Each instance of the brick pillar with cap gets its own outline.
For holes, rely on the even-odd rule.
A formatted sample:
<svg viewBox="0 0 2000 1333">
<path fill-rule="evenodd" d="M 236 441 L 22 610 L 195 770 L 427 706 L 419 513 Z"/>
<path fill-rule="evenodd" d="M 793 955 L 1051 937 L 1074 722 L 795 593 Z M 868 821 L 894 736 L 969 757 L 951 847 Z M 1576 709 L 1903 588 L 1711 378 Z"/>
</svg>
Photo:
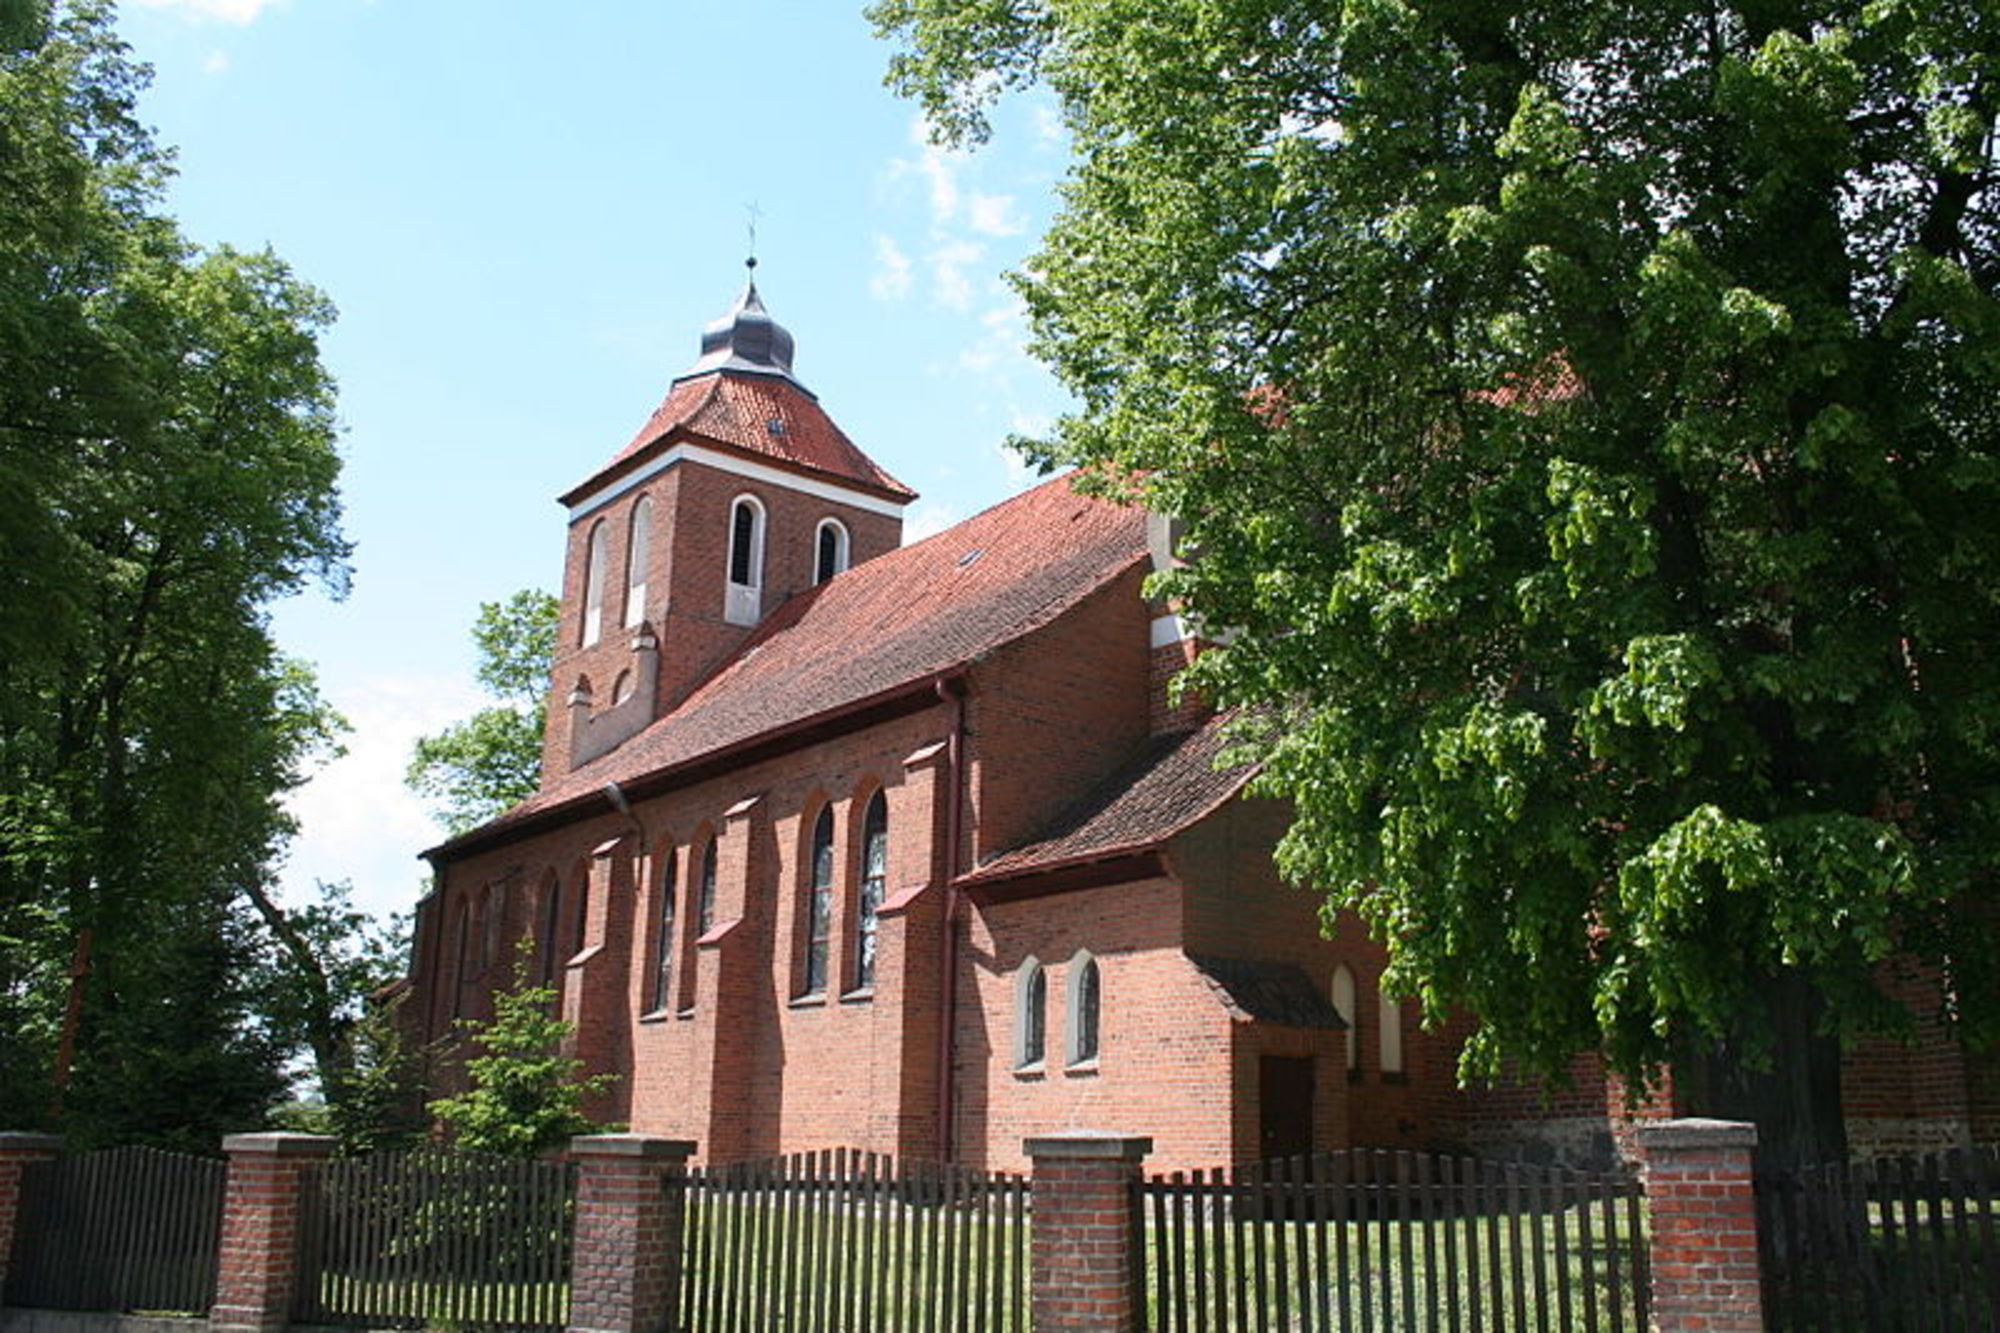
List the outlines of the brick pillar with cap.
<svg viewBox="0 0 2000 1333">
<path fill-rule="evenodd" d="M 1678 1119 L 1641 1126 L 1637 1132 L 1650 1216 L 1651 1324 L 1656 1333 L 1702 1330 L 1706 1333 L 1758 1333 L 1763 1328 L 1752 1157 L 1758 1134 L 1753 1124 L 1703 1119 Z"/>
<path fill-rule="evenodd" d="M 37 1133 L 0 1132 L 0 1290 L 4 1290 L 17 1229 L 22 1178 L 26 1167 L 33 1162 L 53 1159 L 60 1151 L 61 1141 L 57 1136 Z"/>
<path fill-rule="evenodd" d="M 578 1168 L 569 1333 L 676 1333 L 678 1321 L 685 1208 L 685 1170 L 696 1144 L 636 1134 L 579 1135 L 571 1141 L 569 1156 Z"/>
<path fill-rule="evenodd" d="M 1134 1333 L 1143 1327 L 1142 1274 L 1134 1199 L 1144 1157 L 1152 1151 L 1152 1139 L 1093 1131 L 1073 1131 L 1025 1139 L 1023 1151 L 1032 1161 L 1031 1253 L 1030 1258 L 1032 1324 L 1037 1333 Z"/>
<path fill-rule="evenodd" d="M 210 1333 L 271 1333 L 288 1325 L 296 1286 L 298 1237 L 305 1176 L 331 1156 L 336 1141 L 328 1136 L 288 1133 L 252 1133 L 226 1136 L 222 1142 L 227 1164 L 216 1302 L 209 1315 Z"/>
</svg>

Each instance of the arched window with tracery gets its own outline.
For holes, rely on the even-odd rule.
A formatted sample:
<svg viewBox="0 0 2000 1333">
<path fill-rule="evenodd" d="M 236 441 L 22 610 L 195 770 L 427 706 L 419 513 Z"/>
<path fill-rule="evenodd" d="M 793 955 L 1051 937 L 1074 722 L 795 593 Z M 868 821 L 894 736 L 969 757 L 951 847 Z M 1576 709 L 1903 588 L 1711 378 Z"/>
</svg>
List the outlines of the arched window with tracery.
<svg viewBox="0 0 2000 1333">
<path fill-rule="evenodd" d="M 886 793 L 878 789 L 867 805 L 863 823 L 861 875 L 855 923 L 855 989 L 871 988 L 875 981 L 879 914 L 886 892 L 888 837 Z"/>
<path fill-rule="evenodd" d="M 804 944 L 801 993 L 807 995 L 821 995 L 826 990 L 835 862 L 833 807 L 830 803 L 822 808 L 814 824 L 807 863 Z"/>
</svg>

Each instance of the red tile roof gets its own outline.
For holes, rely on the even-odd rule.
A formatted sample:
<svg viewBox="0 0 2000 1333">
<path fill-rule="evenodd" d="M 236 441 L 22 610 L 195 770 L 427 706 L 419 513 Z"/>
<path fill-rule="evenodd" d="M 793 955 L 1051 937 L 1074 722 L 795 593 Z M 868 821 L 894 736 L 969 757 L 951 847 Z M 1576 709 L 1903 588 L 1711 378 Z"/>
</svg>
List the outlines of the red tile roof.
<svg viewBox="0 0 2000 1333">
<path fill-rule="evenodd" d="M 641 779 L 688 766 L 952 671 L 1047 623 L 1147 557 L 1144 511 L 1076 494 L 1066 476 L 1050 480 L 937 535 L 859 565 L 772 610 L 738 653 L 671 712 L 610 753 L 551 781 L 536 795 L 488 824 L 434 850 L 452 853 L 484 844 L 520 824 L 597 793 L 610 781 L 626 787 Z"/>
<path fill-rule="evenodd" d="M 1055 821 L 1052 830 L 1040 839 L 994 856 L 959 880 L 964 885 L 988 884 L 1046 870 L 1153 848 L 1195 823 L 1236 793 L 1254 773 L 1254 766 L 1244 765 L 1218 770 L 1214 764 L 1226 744 L 1227 714 L 1190 731 L 1162 734 Z"/>
<path fill-rule="evenodd" d="M 610 463 L 560 498 L 570 505 L 597 486 L 637 466 L 646 457 L 683 440 L 694 440 L 793 471 L 824 476 L 886 498 L 908 502 L 916 494 L 882 469 L 847 438 L 810 393 L 782 377 L 717 371 L 676 381 L 645 425 Z"/>
</svg>

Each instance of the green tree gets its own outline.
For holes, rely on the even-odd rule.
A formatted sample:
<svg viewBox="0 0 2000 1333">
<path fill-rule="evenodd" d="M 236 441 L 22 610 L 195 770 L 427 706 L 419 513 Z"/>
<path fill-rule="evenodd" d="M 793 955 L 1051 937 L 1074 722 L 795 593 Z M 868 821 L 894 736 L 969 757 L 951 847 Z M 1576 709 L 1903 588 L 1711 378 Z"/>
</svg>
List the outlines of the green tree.
<svg viewBox="0 0 2000 1333">
<path fill-rule="evenodd" d="M 1258 0 L 880 0 L 871 16 L 902 43 L 890 75 L 950 140 L 977 140 L 993 96 L 1040 80 L 1058 98 L 1074 149 L 1060 215 L 1019 280 L 1044 354 L 1083 404 L 1038 451 L 1179 517 L 1193 558 L 1157 586 L 1227 638 L 1189 677 L 1222 705 L 1255 705 L 1245 744 L 1296 815 L 1279 857 L 1289 876 L 1358 911 L 1391 950 L 1389 984 L 1477 1020 L 1464 1070 L 1490 1074 L 1509 1058 L 1551 1077 L 1586 1048 L 1638 1079 L 1668 1067 L 1704 1110 L 1756 1116 L 1780 1156 L 1839 1152 L 1836 1038 L 1910 1023 L 1882 985 L 1910 961 L 1936 981 L 1937 1006 L 1970 1037 L 1993 1036 L 2000 666 L 2000 180 L 1995 180 L 2000 36 L 1990 5 L 1912 0 L 1650 3 L 1609 0 L 1371 0 L 1339 6 Z"/>
<path fill-rule="evenodd" d="M 556 990 L 532 983 L 533 943 L 524 937 L 517 946 L 513 983 L 493 996 L 493 1017 L 487 1021 L 460 1020 L 460 1036 L 481 1051 L 463 1062 L 470 1084 L 467 1092 L 430 1102 L 430 1111 L 451 1129 L 455 1145 L 466 1150 L 530 1156 L 565 1144 L 571 1137 L 603 1128 L 583 1113 L 584 1104 L 616 1083 L 616 1075 L 581 1076 L 582 1062 L 561 1052 L 572 1028 L 555 1014 Z"/>
<path fill-rule="evenodd" d="M 318 358 L 317 337 L 333 310 L 271 254 L 197 250 L 159 210 L 167 159 L 136 120 L 133 102 L 146 77 L 112 34 L 108 5 L 10 2 L 0 14 L 0 500 L 0 1002 L 0 1120 L 20 1126 L 60 1119 L 73 1140 L 144 1139 L 211 1143 L 220 1131 L 256 1127 L 283 1087 L 284 1047 L 258 1013 L 250 980 L 260 943 L 247 894 L 270 880 L 275 853 L 293 828 L 278 799 L 331 743 L 334 722 L 305 670 L 274 651 L 264 608 L 313 579 L 344 589 L 332 382 Z"/>
<path fill-rule="evenodd" d="M 554 656 L 558 602 L 547 593 L 531 589 L 516 592 L 504 601 L 483 603 L 472 633 L 478 655 L 477 680 L 500 701 L 435 736 L 418 739 L 405 778 L 411 789 L 432 800 L 434 812 L 453 834 L 479 825 L 532 794 L 538 785 L 550 674 Z"/>
<path fill-rule="evenodd" d="M 301 907 L 282 907 L 261 883 L 248 886 L 247 895 L 264 928 L 267 942 L 252 982 L 260 1022 L 287 1051 L 303 1050 L 311 1060 L 316 1096 L 310 1100 L 326 1131 L 335 1133 L 349 1150 L 362 1151 L 411 1139 L 422 1129 L 417 1056 L 402 1042 L 395 1014 L 396 997 L 386 993 L 406 974 L 410 919 L 403 915 L 380 924 L 352 905 L 350 884 L 321 882 L 316 901 Z"/>
</svg>

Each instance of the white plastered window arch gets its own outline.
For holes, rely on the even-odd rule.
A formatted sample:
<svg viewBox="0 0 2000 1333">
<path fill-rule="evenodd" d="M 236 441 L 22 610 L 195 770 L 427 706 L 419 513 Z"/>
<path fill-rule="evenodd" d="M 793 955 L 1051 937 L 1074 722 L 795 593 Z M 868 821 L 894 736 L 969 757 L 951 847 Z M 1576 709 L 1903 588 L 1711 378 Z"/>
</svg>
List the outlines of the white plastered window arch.
<svg viewBox="0 0 2000 1333">
<path fill-rule="evenodd" d="M 765 507 L 755 496 L 745 493 L 736 497 L 730 505 L 724 619 L 733 625 L 753 625 L 760 618 L 767 521 Z"/>
</svg>

